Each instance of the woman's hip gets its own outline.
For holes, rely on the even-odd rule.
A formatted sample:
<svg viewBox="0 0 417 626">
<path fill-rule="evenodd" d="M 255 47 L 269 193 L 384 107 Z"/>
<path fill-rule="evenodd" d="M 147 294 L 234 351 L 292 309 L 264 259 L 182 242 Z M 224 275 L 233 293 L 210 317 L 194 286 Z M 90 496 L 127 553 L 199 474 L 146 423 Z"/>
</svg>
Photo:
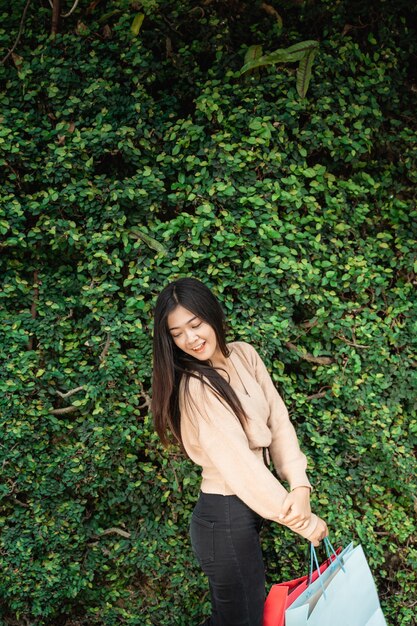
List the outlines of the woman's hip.
<svg viewBox="0 0 417 626">
<path fill-rule="evenodd" d="M 224 495 L 200 492 L 199 498 L 196 504 L 192 515 L 192 519 L 198 519 L 215 524 L 217 528 L 225 530 L 232 529 L 236 531 L 254 530 L 259 533 L 264 519 L 247 506 L 244 502 L 234 495 L 222 496 Z"/>
<path fill-rule="evenodd" d="M 225 579 L 235 571 L 252 567 L 257 563 L 260 570 L 263 571 L 263 566 L 259 535 L 263 520 L 258 514 L 253 511 L 236 496 L 225 496 L 201 493 L 192 515 L 190 526 L 191 543 L 198 561 L 203 570 L 208 576 L 215 576 L 216 580 Z"/>
</svg>

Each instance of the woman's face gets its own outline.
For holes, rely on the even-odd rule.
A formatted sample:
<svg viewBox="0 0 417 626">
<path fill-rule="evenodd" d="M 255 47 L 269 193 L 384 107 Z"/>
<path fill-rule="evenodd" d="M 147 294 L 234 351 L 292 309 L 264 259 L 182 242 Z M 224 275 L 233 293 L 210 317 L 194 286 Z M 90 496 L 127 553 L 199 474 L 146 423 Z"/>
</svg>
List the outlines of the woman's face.
<svg viewBox="0 0 417 626">
<path fill-rule="evenodd" d="M 219 351 L 217 343 L 217 339 L 213 327 L 191 312 L 179 304 L 168 316 L 168 328 L 175 345 L 184 352 L 202 361 L 211 360 Z"/>
</svg>

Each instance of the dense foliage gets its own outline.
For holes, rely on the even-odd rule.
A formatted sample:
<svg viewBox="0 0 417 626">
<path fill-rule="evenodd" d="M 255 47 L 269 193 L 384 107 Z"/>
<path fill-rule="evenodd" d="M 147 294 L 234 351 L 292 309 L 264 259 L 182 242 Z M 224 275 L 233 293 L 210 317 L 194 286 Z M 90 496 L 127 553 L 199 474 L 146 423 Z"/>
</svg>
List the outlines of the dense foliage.
<svg viewBox="0 0 417 626">
<path fill-rule="evenodd" d="M 335 544 L 353 539 L 364 544 L 390 625 L 415 625 L 416 547 L 416 234 L 416 15 L 406 2 L 286 1 L 272 5 L 240 0 L 87 2 L 83 1 L 50 38 L 51 11 L 48 2 L 29 4 L 19 42 L 0 70 L 1 257 L 0 344 L 1 365 L 0 618 L 5 625 L 67 626 L 160 625 L 193 626 L 208 610 L 206 584 L 195 563 L 188 543 L 188 520 L 198 488 L 198 471 L 173 448 L 163 452 L 154 434 L 149 413 L 152 307 L 157 293 L 168 280 L 184 274 L 202 278 L 218 294 L 230 319 L 230 337 L 251 341 L 263 355 L 290 411 L 310 463 L 314 509 L 328 521 Z M 296 66 L 282 63 L 240 74 L 248 47 L 260 45 L 266 53 L 304 40 L 320 41 L 306 99 L 296 93 Z M 287 531 L 267 523 L 263 532 L 269 580 L 297 574 L 304 568 L 305 543 Z M 6 52 L 14 43 L 26 1 L 18 0 L 1 15 L 0 40 Z"/>
</svg>

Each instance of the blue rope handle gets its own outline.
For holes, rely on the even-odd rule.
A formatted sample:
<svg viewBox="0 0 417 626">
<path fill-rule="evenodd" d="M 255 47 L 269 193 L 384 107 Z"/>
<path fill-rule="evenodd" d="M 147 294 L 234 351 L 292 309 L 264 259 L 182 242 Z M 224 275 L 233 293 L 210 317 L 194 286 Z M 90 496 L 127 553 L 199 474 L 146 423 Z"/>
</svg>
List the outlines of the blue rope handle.
<svg viewBox="0 0 417 626">
<path fill-rule="evenodd" d="M 316 551 L 313 543 L 310 543 L 310 568 L 307 586 L 311 584 L 313 575 L 314 565 L 315 564 L 317 571 L 324 598 L 326 599 L 326 594 L 323 583 Z M 345 574 L 346 571 L 341 560 L 333 547 L 329 539 L 326 536 L 324 539 L 324 544 L 327 556 L 329 560 L 333 563 L 336 561 L 339 566 Z M 334 555 L 334 561 L 332 558 Z"/>
<path fill-rule="evenodd" d="M 325 537 L 323 541 L 328 559 L 332 561 L 332 556 L 334 556 L 336 561 L 341 569 L 345 574 L 345 569 L 342 562 L 331 543 L 327 536 Z"/>
<path fill-rule="evenodd" d="M 310 572 L 308 581 L 308 585 L 310 585 L 312 579 L 313 571 L 313 562 L 314 560 L 317 570 L 318 576 L 322 590 L 323 596 L 326 600 L 326 594 L 323 583 L 316 551 L 314 547 L 313 543 L 310 543 Z"/>
</svg>

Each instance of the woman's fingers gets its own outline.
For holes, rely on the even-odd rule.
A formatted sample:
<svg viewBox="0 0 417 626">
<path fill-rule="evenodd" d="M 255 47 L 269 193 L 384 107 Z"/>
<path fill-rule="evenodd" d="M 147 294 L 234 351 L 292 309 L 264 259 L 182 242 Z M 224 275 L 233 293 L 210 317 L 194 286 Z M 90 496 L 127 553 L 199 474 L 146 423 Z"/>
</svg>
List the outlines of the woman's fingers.
<svg viewBox="0 0 417 626">
<path fill-rule="evenodd" d="M 302 530 L 307 527 L 310 521 L 310 517 L 309 519 L 292 522 L 290 522 L 284 521 L 284 524 L 288 527 L 293 530 Z"/>
<path fill-rule="evenodd" d="M 302 524 L 309 521 L 310 517 L 305 515 L 299 514 L 289 514 L 288 516 L 284 516 L 282 519 L 283 523 L 287 525 Z"/>
</svg>

